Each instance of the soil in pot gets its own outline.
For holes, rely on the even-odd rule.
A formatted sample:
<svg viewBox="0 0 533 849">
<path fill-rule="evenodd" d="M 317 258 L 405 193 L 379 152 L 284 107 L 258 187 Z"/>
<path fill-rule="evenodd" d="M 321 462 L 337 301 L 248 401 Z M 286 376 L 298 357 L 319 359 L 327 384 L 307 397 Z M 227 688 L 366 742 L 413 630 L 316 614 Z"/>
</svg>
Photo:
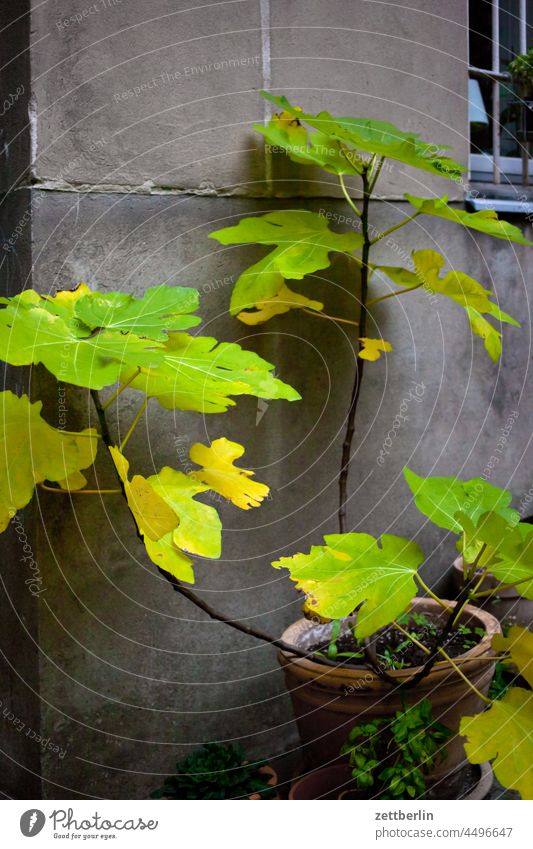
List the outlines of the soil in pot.
<svg viewBox="0 0 533 849">
<path fill-rule="evenodd" d="M 382 629 L 369 643 L 373 656 L 386 669 L 398 669 L 421 666 L 427 659 L 427 653 L 396 627 L 388 627 Z M 334 656 L 327 651 L 332 639 L 319 639 L 308 646 L 310 650 L 318 653 L 317 659 L 324 657 L 344 666 L 363 666 L 364 648 L 355 638 L 349 621 L 334 643 Z M 398 623 L 422 645 L 430 650 L 442 632 L 442 617 L 431 613 L 414 614 L 401 617 Z M 478 644 L 485 634 L 485 628 L 478 626 L 461 623 L 450 634 L 442 646 L 451 658 L 459 657 Z"/>
<path fill-rule="evenodd" d="M 468 686 L 456 670 L 446 661 L 438 662 L 427 676 L 411 689 L 400 687 L 420 669 L 420 665 L 389 669 L 388 676 L 394 683 L 387 682 L 362 664 L 362 658 L 355 658 L 357 665 L 339 657 L 335 665 L 320 658 L 300 658 L 282 650 L 278 656 L 285 675 L 302 741 L 302 753 L 309 767 L 320 767 L 338 760 L 340 750 L 353 726 L 372 719 L 392 717 L 407 704 L 415 704 L 426 698 L 430 701 L 434 719 L 448 727 L 454 734 L 447 745 L 447 756 L 431 774 L 433 781 L 452 773 L 465 763 L 463 740 L 458 734 L 461 716 L 477 714 L 484 709 L 484 703 Z M 461 656 L 461 670 L 482 694 L 486 694 L 494 673 L 491 644 L 492 637 L 501 630 L 498 620 L 483 610 L 467 605 L 459 617 L 459 623 L 470 629 L 461 636 L 477 642 L 464 652 L 456 641 L 453 654 Z M 284 641 L 305 649 L 319 643 L 323 646 L 330 637 L 331 625 L 316 625 L 302 618 L 283 633 Z M 447 613 L 432 599 L 418 598 L 413 601 L 412 611 L 425 614 L 441 627 Z"/>
</svg>

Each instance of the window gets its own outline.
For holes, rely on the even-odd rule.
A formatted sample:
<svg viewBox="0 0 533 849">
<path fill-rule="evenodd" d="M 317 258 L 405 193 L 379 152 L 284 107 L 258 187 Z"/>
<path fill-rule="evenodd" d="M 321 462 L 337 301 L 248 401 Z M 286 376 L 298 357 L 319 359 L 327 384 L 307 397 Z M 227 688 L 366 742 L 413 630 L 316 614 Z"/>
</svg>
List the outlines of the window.
<svg viewBox="0 0 533 849">
<path fill-rule="evenodd" d="M 523 168 L 533 177 L 533 167 L 531 161 L 526 161 L 527 147 L 520 132 L 521 125 L 525 118 L 523 102 L 513 90 L 508 67 L 510 61 L 519 53 L 526 53 L 532 42 L 533 0 L 469 0 L 469 61 L 470 69 L 469 92 L 469 112 L 471 151 L 470 164 L 472 180 L 491 180 L 495 182 L 525 182 Z"/>
</svg>

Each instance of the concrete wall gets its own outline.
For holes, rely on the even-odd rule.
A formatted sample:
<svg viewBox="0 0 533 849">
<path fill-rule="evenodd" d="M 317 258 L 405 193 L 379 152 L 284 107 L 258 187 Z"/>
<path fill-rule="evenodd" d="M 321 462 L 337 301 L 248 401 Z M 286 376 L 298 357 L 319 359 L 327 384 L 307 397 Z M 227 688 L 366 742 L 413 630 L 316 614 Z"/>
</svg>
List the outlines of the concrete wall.
<svg viewBox="0 0 533 849">
<path fill-rule="evenodd" d="M 296 386 L 304 397 L 300 403 L 272 402 L 258 419 L 258 403 L 247 397 L 224 416 L 174 415 L 149 404 L 149 435 L 140 427 L 130 445 L 131 465 L 143 474 L 180 461 L 180 442 L 226 435 L 246 444 L 248 464 L 272 486 L 272 499 L 252 514 L 221 505 L 225 531 L 222 562 L 198 564 L 198 584 L 210 602 L 275 634 L 298 615 L 299 603 L 288 579 L 268 566 L 273 557 L 318 543 L 323 532 L 336 530 L 336 475 L 353 370 L 352 340 L 345 327 L 295 312 L 254 331 L 227 316 L 232 279 L 262 251 L 248 248 L 222 249 L 206 235 L 246 213 L 296 207 L 345 213 L 333 180 L 289 166 L 281 157 L 269 160 L 249 127 L 266 114 L 257 89 L 269 87 L 317 110 L 328 105 L 333 113 L 378 115 L 453 147 L 459 159 L 466 161 L 466 1 L 452 0 L 441 18 L 425 0 L 402 4 L 338 0 L 238 0 L 189 9 L 190 3 L 103 0 L 91 7 L 82 0 L 75 5 L 82 19 L 66 22 L 64 3 L 36 4 L 33 12 L 34 284 L 45 292 L 84 281 L 95 287 L 139 292 L 157 282 L 197 286 L 202 294 L 203 332 L 253 348 L 276 364 L 279 376 Z M 131 519 L 120 501 L 61 500 L 50 497 L 38 499 L 46 524 L 39 545 L 48 590 L 41 604 L 41 682 L 45 731 L 65 755 L 46 754 L 44 779 L 48 796 L 144 797 L 192 746 L 210 739 L 241 739 L 251 754 L 277 756 L 298 744 L 274 650 L 211 622 L 174 594 L 148 561 L 132 531 Z M 524 320 L 524 330 L 505 329 L 502 364 L 493 367 L 478 340 L 473 344 L 461 310 L 421 294 L 387 302 L 372 313 L 378 328 L 394 345 L 394 354 L 367 367 L 357 428 L 349 510 L 350 526 L 376 533 L 387 531 L 416 536 L 428 553 L 427 579 L 443 586 L 454 543 L 424 524 L 409 502 L 400 471 L 407 462 L 422 473 L 482 474 L 512 410 L 520 412 L 490 479 L 522 495 L 532 483 L 525 453 L 530 433 L 527 384 L 530 343 L 524 251 L 453 229 L 453 224 L 428 220 L 401 235 L 407 247 L 437 247 L 453 267 L 466 269 L 497 291 L 504 309 Z M 334 315 L 357 316 L 357 284 L 341 257 L 306 284 Z M 405 191 L 462 195 L 462 188 L 396 167 L 384 174 L 382 192 L 388 201 L 372 207 L 378 227 L 398 219 L 390 200 Z M 415 382 L 424 386 L 420 402 L 410 400 L 408 416 L 383 467 L 376 460 L 401 404 Z M 78 393 L 69 394 L 69 428 L 95 417 Z M 139 400 L 131 392 L 122 405 L 123 424 L 131 420 Z M 102 454 L 97 480 L 112 482 L 110 466 Z M 50 421 L 58 411 L 54 388 L 47 393 Z M 398 253 L 384 247 L 382 258 L 398 265 Z M 228 65 L 235 58 L 248 60 L 238 68 Z"/>
</svg>

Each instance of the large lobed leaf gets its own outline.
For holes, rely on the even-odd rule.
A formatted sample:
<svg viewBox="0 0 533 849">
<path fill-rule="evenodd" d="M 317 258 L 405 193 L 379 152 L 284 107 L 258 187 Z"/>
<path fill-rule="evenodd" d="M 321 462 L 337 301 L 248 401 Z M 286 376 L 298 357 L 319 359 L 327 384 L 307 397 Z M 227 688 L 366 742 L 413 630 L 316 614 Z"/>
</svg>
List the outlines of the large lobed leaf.
<svg viewBox="0 0 533 849">
<path fill-rule="evenodd" d="M 404 471 L 404 477 L 413 495 L 417 508 L 434 523 L 439 527 L 459 533 L 464 531 L 457 514 L 461 513 L 475 523 L 484 513 L 495 512 L 510 524 L 516 524 L 520 518 L 518 512 L 509 506 L 513 495 L 508 491 L 492 485 L 480 477 L 464 481 L 460 480 L 455 477 L 434 476 L 425 478 L 418 475 L 406 467 Z"/>
<path fill-rule="evenodd" d="M 526 245 L 533 245 L 531 241 L 527 240 L 520 229 L 506 221 L 500 220 L 495 210 L 483 210 L 472 213 L 448 205 L 448 197 L 444 196 L 436 199 L 426 199 L 405 193 L 405 199 L 421 213 L 453 221 L 467 227 L 500 239 L 503 239 Z"/>
<path fill-rule="evenodd" d="M 196 501 L 196 496 L 210 489 L 243 509 L 258 506 L 270 490 L 266 485 L 249 480 L 253 472 L 235 467 L 232 462 L 244 453 L 244 447 L 221 437 L 208 447 L 197 444 L 191 447 L 190 458 L 204 468 L 187 474 L 165 466 L 159 473 L 146 478 L 137 474 L 130 479 L 128 461 L 118 448 L 111 447 L 110 452 L 123 486 L 128 504 L 150 559 L 158 566 L 180 580 L 194 583 L 193 563 L 188 554 L 209 558 L 219 558 L 221 551 L 221 521 L 217 511 L 213 506 Z"/>
<path fill-rule="evenodd" d="M 166 341 L 168 331 L 184 330 L 197 325 L 201 322 L 201 318 L 189 314 L 198 309 L 198 291 L 192 288 L 172 287 L 163 284 L 146 290 L 141 298 L 122 292 L 99 293 L 93 292 L 87 294 L 78 301 L 75 308 L 75 315 L 91 330 L 104 327 L 111 330 L 134 333 L 138 336 L 155 340 Z"/>
<path fill-rule="evenodd" d="M 503 651 L 508 653 L 511 661 L 517 668 L 519 673 L 533 689 L 533 633 L 526 628 L 516 625 L 509 628 L 506 636 L 499 634 L 494 636 L 492 640 L 492 647 L 497 651 Z"/>
<path fill-rule="evenodd" d="M 240 275 L 233 290 L 230 306 L 231 314 L 238 315 L 242 311 L 258 307 L 275 297 L 283 290 L 285 279 L 301 279 L 311 273 L 330 266 L 329 252 L 351 252 L 362 246 L 362 234 L 353 232 L 339 233 L 330 230 L 328 219 L 318 213 L 302 210 L 289 210 L 269 213 L 262 216 L 242 219 L 237 225 L 213 232 L 209 236 L 222 244 L 249 244 L 276 245 L 275 249 Z M 309 302 L 301 304 L 294 297 L 292 303 L 286 299 L 287 307 L 310 306 Z"/>
<path fill-rule="evenodd" d="M 516 584 L 516 592 L 524 598 L 533 599 L 533 526 L 526 523 L 510 524 L 501 516 L 494 513 L 485 513 L 479 517 L 477 523 L 473 522 L 467 517 L 460 513 L 456 515 L 464 530 L 463 537 L 464 556 L 467 562 L 471 562 L 483 543 L 486 547 L 479 561 L 479 566 L 485 568 L 503 584 Z"/>
<path fill-rule="evenodd" d="M 59 483 L 65 489 L 73 490 L 82 488 L 87 481 L 80 471 L 89 467 L 94 463 L 98 442 L 98 433 L 92 428 L 83 430 L 79 434 L 63 432 L 49 425 L 41 416 L 42 402 L 31 403 L 26 395 L 20 397 L 7 390 L 1 394 L 0 449 L 0 532 L 5 530 L 17 510 L 27 505 L 32 497 L 35 485 L 46 480 Z"/>
<path fill-rule="evenodd" d="M 334 117 L 327 111 L 323 111 L 315 116 L 305 112 L 298 107 L 293 107 L 285 96 L 277 96 L 262 90 L 261 94 L 280 109 L 282 113 L 310 126 L 322 133 L 325 138 L 349 145 L 353 148 L 349 152 L 351 162 L 360 162 L 359 152 L 390 158 L 422 170 L 452 179 L 458 179 L 465 167 L 440 152 L 446 147 L 427 143 L 413 133 L 405 133 L 390 123 L 366 118 Z"/>
<path fill-rule="evenodd" d="M 295 401 L 301 397 L 294 389 L 273 376 L 272 371 L 274 367 L 253 352 L 244 350 L 235 343 L 217 343 L 215 339 L 208 337 L 193 337 L 183 333 L 172 333 L 162 349 L 162 362 L 154 368 L 144 369 L 133 379 L 136 369 L 127 366 L 122 372 L 120 378 L 123 382 L 131 381 L 131 386 L 144 392 L 150 397 L 155 397 L 164 408 L 213 413 L 222 412 L 235 403 L 231 395 L 251 395 L 268 399 L 281 398 Z"/>
<path fill-rule="evenodd" d="M 221 523 L 217 512 L 213 507 L 195 501 L 194 496 L 208 489 L 179 471 L 166 467 L 158 474 L 146 478 L 136 474 L 129 480 L 129 463 L 119 449 L 112 447 L 110 453 L 123 485 L 128 504 L 151 560 L 162 569 L 170 573 L 179 580 L 194 583 L 192 561 L 185 552 L 208 557 L 219 557 L 221 545 Z"/>
<path fill-rule="evenodd" d="M 477 281 L 462 271 L 451 270 L 441 278 L 440 274 L 446 263 L 444 257 L 436 251 L 428 250 L 412 251 L 413 270 L 402 267 L 388 266 L 374 267 L 384 273 L 397 285 L 403 288 L 418 288 L 422 286 L 428 291 L 447 297 L 465 309 L 472 332 L 483 338 L 487 352 L 493 361 L 497 361 L 501 353 L 501 333 L 482 314 L 486 314 L 498 321 L 520 327 L 519 322 L 501 310 L 491 299 L 495 294 L 486 289 Z"/>
<path fill-rule="evenodd" d="M 187 314 L 197 307 L 197 293 L 191 289 L 176 289 L 162 285 L 147 291 L 142 299 L 122 293 L 97 293 L 82 284 L 74 290 L 59 292 L 54 296 L 42 296 L 30 289 L 12 298 L 0 299 L 6 308 L 0 310 L 0 357 L 15 367 L 41 363 L 61 381 L 93 389 L 100 389 L 116 382 L 124 367 L 151 367 L 162 361 L 162 341 L 168 338 L 164 331 L 193 326 L 199 322 L 200 318 Z"/>
<path fill-rule="evenodd" d="M 269 487 L 263 484 L 249 479 L 256 473 L 249 470 L 239 468 L 234 466 L 234 461 L 240 458 L 244 453 L 244 448 L 240 445 L 223 438 L 219 438 L 208 447 L 198 443 L 192 446 L 190 452 L 190 459 L 203 468 L 190 473 L 191 477 L 207 486 L 242 509 L 248 509 L 259 506 L 262 501 L 269 493 Z"/>
<path fill-rule="evenodd" d="M 362 172 L 364 164 L 360 157 L 351 157 L 350 153 L 342 143 L 328 135 L 319 131 L 309 132 L 291 112 L 282 112 L 273 116 L 267 126 L 260 124 L 253 124 L 254 129 L 263 135 L 270 146 L 275 149 L 283 150 L 291 160 L 301 164 L 315 165 L 330 173 L 346 175 L 357 175 Z M 301 111 L 295 108 L 296 112 Z"/>
<path fill-rule="evenodd" d="M 358 638 L 365 638 L 391 622 L 405 611 L 417 590 L 414 577 L 424 558 L 423 552 L 416 543 L 393 535 L 383 535 L 380 540 L 364 533 L 325 535 L 326 546 L 313 546 L 309 554 L 297 554 L 291 557 L 283 557 L 272 564 L 275 568 L 287 568 L 298 589 L 302 590 L 308 598 L 307 607 L 320 615 L 332 619 L 344 618 L 360 605 L 357 615 L 355 633 Z"/>
<path fill-rule="evenodd" d="M 460 724 L 460 734 L 466 737 L 465 750 L 470 762 L 476 764 L 491 760 L 496 778 L 503 786 L 519 791 L 523 799 L 533 799 L 533 691 L 515 687 L 508 691 L 501 700 L 492 703 L 491 707 L 480 715 L 463 717 Z"/>
</svg>

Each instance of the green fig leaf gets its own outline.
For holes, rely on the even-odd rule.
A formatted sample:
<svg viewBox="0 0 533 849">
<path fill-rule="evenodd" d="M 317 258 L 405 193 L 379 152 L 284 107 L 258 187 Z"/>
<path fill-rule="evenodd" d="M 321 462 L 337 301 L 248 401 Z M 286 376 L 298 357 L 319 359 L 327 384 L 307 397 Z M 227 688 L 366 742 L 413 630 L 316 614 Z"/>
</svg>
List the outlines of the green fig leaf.
<svg viewBox="0 0 533 849">
<path fill-rule="evenodd" d="M 427 143 L 419 138 L 416 134 L 403 132 L 390 123 L 366 118 L 334 117 L 328 112 L 324 111 L 315 116 L 304 112 L 298 107 L 293 107 L 285 96 L 277 96 L 262 90 L 261 95 L 276 105 L 281 112 L 320 131 L 324 136 L 352 146 L 351 156 L 354 163 L 358 161 L 357 152 L 361 151 L 396 160 L 413 167 L 447 178 L 457 180 L 464 170 L 463 166 L 441 153 L 447 146 Z"/>
<path fill-rule="evenodd" d="M 250 217 L 243 219 L 236 225 L 213 232 L 209 236 L 222 244 L 249 244 L 276 245 L 275 249 L 240 275 L 233 290 L 230 306 L 231 315 L 237 315 L 243 310 L 253 308 L 273 298 L 281 292 L 285 279 L 303 279 L 306 275 L 330 266 L 329 252 L 352 252 L 362 246 L 362 234 L 353 232 L 337 233 L 329 229 L 328 219 L 320 214 L 303 210 L 275 211 L 259 217 Z"/>
<path fill-rule="evenodd" d="M 464 531 L 457 517 L 458 512 L 464 514 L 475 524 L 483 513 L 491 512 L 496 513 L 511 525 L 519 521 L 519 513 L 510 507 L 512 496 L 510 492 L 492 485 L 480 477 L 462 481 L 454 477 L 421 477 L 406 467 L 404 471 L 404 477 L 413 495 L 417 508 L 435 524 L 439 527 L 459 533 Z"/>
<path fill-rule="evenodd" d="M 209 487 L 200 483 L 191 476 L 165 466 L 157 475 L 150 476 L 147 480 L 152 488 L 172 509 L 179 516 L 179 524 L 174 530 L 172 536 L 173 543 L 179 548 L 193 554 L 208 558 L 219 558 L 221 553 L 221 536 L 222 524 L 216 508 L 194 500 L 196 495 L 207 491 Z"/>
<path fill-rule="evenodd" d="M 55 305 L 50 298 L 41 298 L 32 290 L 10 299 L 8 304 L 0 312 L 0 358 L 15 367 L 41 363 L 61 381 L 92 389 L 101 389 L 116 382 L 125 364 L 148 367 L 162 360 L 161 344 L 155 341 L 142 339 L 131 333 L 125 334 L 106 330 L 95 332 L 83 327 L 74 319 L 67 319 L 68 306 L 58 302 L 57 307 L 64 317 L 55 314 Z"/>
<path fill-rule="evenodd" d="M 254 124 L 253 128 L 263 135 L 271 150 L 285 152 L 291 160 L 298 163 L 318 166 L 329 173 L 348 175 L 358 175 L 362 173 L 363 163 L 360 157 L 354 158 L 342 143 L 324 133 L 317 131 L 310 133 L 306 129 L 292 113 L 283 112 L 273 116 L 267 126 L 260 124 Z"/>
<path fill-rule="evenodd" d="M 133 333 L 137 336 L 165 342 L 167 336 L 166 331 L 184 330 L 197 325 L 201 322 L 201 317 L 189 315 L 198 308 L 198 291 L 190 288 L 171 287 L 163 284 L 146 290 L 141 298 L 122 292 L 100 293 L 96 292 L 87 294 L 76 302 L 74 315 L 92 330 L 101 328 Z"/>
<path fill-rule="evenodd" d="M 405 199 L 421 213 L 453 221 L 467 227 L 498 238 L 526 245 L 532 245 L 533 242 L 527 240 L 520 229 L 506 221 L 499 219 L 497 213 L 493 210 L 484 210 L 470 213 L 462 209 L 449 206 L 447 196 L 435 199 L 426 199 L 405 193 Z"/>
<path fill-rule="evenodd" d="M 298 589 L 302 590 L 307 596 L 307 608 L 324 617 L 338 619 L 348 616 L 361 604 L 357 616 L 355 632 L 359 639 L 369 636 L 390 623 L 405 611 L 417 591 L 414 577 L 425 556 L 417 544 L 406 539 L 391 535 L 383 535 L 380 540 L 363 533 L 325 535 L 326 546 L 313 546 L 309 554 L 297 554 L 290 557 L 283 557 L 272 564 L 275 568 L 287 568 Z"/>
<path fill-rule="evenodd" d="M 295 401 L 301 397 L 294 389 L 273 376 L 272 371 L 274 367 L 253 352 L 245 350 L 235 343 L 217 343 L 215 339 L 208 337 L 193 337 L 187 334 L 177 332 L 171 334 L 163 347 L 163 362 L 154 368 L 144 369 L 135 377 L 136 369 L 124 368 L 120 380 L 156 399 L 167 409 L 189 410 L 207 413 L 223 412 L 235 403 L 230 396 L 235 395 L 251 395 L 267 399 L 281 398 Z"/>
</svg>

